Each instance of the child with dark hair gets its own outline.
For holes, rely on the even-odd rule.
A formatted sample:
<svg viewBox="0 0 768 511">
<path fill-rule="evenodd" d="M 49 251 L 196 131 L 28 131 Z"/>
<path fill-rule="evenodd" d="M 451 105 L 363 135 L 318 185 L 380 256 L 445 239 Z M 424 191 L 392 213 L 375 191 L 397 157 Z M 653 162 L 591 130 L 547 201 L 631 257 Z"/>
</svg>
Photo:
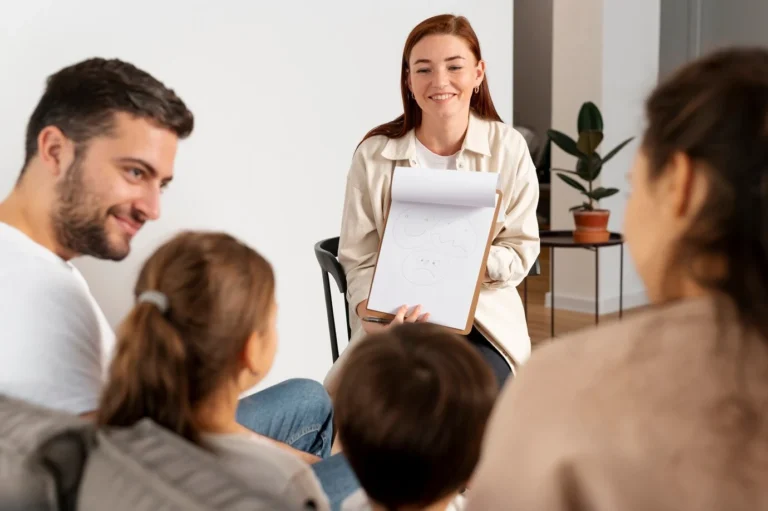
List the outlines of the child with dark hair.
<svg viewBox="0 0 768 511">
<path fill-rule="evenodd" d="M 353 348 L 340 376 L 339 388 L 335 404 L 339 438 L 345 453 L 361 484 L 363 490 L 349 497 L 341 508 L 345 511 L 380 510 L 459 510 L 463 508 L 463 497 L 460 493 L 466 486 L 478 462 L 484 430 L 498 391 L 498 386 L 491 370 L 478 353 L 462 337 L 437 326 L 424 323 L 400 325 L 372 335 Z"/>
</svg>

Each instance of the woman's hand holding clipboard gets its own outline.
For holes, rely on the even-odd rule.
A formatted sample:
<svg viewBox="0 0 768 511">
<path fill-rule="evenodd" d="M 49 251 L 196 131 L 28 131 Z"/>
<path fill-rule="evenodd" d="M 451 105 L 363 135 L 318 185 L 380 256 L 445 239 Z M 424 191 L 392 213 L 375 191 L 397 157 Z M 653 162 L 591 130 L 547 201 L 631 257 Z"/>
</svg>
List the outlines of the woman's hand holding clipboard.
<svg viewBox="0 0 768 511">
<path fill-rule="evenodd" d="M 373 316 L 361 316 L 363 328 L 367 334 L 375 333 L 391 326 L 404 323 L 426 322 L 429 318 L 429 313 L 421 313 L 421 305 L 414 307 L 412 311 L 408 314 L 409 308 L 407 305 L 402 305 L 392 319 L 381 318 Z M 358 312 L 366 312 L 366 308 L 367 300 L 358 305 Z"/>
</svg>

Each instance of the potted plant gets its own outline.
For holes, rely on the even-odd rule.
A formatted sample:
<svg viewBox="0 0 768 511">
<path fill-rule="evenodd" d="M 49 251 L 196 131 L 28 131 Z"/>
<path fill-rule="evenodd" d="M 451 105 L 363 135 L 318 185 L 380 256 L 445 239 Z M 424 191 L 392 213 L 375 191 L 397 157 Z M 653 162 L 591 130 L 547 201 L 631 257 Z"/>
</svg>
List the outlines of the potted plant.
<svg viewBox="0 0 768 511">
<path fill-rule="evenodd" d="M 600 200 L 618 193 L 618 188 L 593 187 L 593 183 L 599 176 L 604 165 L 635 137 L 631 137 L 622 142 L 603 157 L 596 151 L 603 139 L 603 120 L 599 109 L 593 102 L 585 102 L 580 109 L 577 122 L 578 132 L 578 142 L 563 133 L 552 129 L 547 131 L 548 138 L 565 152 L 577 158 L 576 171 L 556 168 L 551 169 L 563 181 L 580 192 L 587 198 L 583 203 L 569 208 L 573 212 L 575 225 L 574 240 L 580 243 L 593 243 L 607 241 L 610 235 L 607 228 L 610 211 L 597 207 Z M 575 178 L 585 181 L 585 186 Z"/>
</svg>

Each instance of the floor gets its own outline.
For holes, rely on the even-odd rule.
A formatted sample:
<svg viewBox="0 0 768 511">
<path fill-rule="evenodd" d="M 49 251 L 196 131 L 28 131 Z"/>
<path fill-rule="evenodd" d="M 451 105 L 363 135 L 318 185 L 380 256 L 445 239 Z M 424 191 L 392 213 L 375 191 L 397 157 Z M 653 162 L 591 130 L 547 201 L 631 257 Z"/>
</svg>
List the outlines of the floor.
<svg viewBox="0 0 768 511">
<path fill-rule="evenodd" d="M 529 334 L 534 345 L 551 337 L 550 322 L 550 309 L 544 306 L 546 294 L 549 290 L 549 252 L 547 248 L 543 248 L 540 257 L 541 275 L 530 279 L 528 285 L 528 322 Z M 555 309 L 555 336 L 561 335 L 594 325 L 595 321 L 594 314 L 589 314 Z M 618 318 L 618 313 L 600 315 L 600 321 Z M 636 312 L 641 309 L 624 309 L 624 317 Z M 518 288 L 522 296 L 522 285 Z"/>
</svg>

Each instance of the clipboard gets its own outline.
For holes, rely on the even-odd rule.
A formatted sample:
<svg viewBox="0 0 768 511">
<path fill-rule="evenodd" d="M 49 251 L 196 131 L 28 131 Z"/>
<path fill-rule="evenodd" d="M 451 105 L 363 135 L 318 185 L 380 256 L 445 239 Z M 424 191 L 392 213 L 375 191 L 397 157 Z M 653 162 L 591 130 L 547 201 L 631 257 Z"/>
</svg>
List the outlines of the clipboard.
<svg viewBox="0 0 768 511">
<path fill-rule="evenodd" d="M 492 216 L 482 232 L 478 233 L 475 230 L 475 245 L 472 250 L 474 258 L 473 264 L 477 264 L 476 273 L 470 274 L 466 272 L 461 283 L 461 287 L 469 292 L 472 283 L 471 296 L 463 298 L 465 302 L 468 297 L 471 301 L 466 309 L 466 317 L 459 321 L 452 320 L 451 324 L 449 325 L 435 317 L 429 303 L 412 303 L 408 303 L 409 307 L 421 304 L 425 311 L 431 314 L 429 322 L 437 324 L 452 332 L 464 335 L 468 334 L 472 328 L 479 295 L 486 269 L 488 256 L 494 237 L 494 233 L 498 219 L 503 197 L 502 193 L 494 184 L 495 194 L 495 205 Z M 390 182 L 390 203 L 385 221 L 383 234 L 380 239 L 377 254 L 377 259 L 369 292 L 365 315 L 371 317 L 389 321 L 395 317 L 394 313 L 380 310 L 384 307 L 377 307 L 371 302 L 375 301 L 373 296 L 376 291 L 388 285 L 395 286 L 377 280 L 377 276 L 382 277 L 380 272 L 384 271 L 390 277 L 396 274 L 392 264 L 397 257 L 403 257 L 393 245 L 394 234 L 393 230 L 396 223 L 392 218 L 393 214 L 393 196 L 392 189 L 394 181 Z M 389 246 L 395 254 L 386 264 L 386 269 L 382 270 L 382 250 L 386 240 Z M 388 300 L 378 300 L 393 302 L 392 297 L 397 295 L 397 290 L 390 289 L 384 292 L 378 292 L 388 295 Z M 483 221 L 487 221 L 486 218 L 491 206 L 481 208 L 484 215 Z M 431 286 L 439 290 L 445 288 L 451 284 L 446 281 L 441 289 L 438 285 Z M 402 215 L 402 207 L 394 212 Z M 435 202 L 434 207 L 438 208 L 442 205 Z M 477 259 L 482 247 L 482 256 Z M 452 207 L 459 212 L 459 207 L 447 206 Z M 416 289 L 408 284 L 408 289 Z M 456 171 L 441 171 L 445 172 L 458 172 Z M 400 303 L 396 307 L 406 304 Z M 457 304 L 457 308 L 464 308 Z M 458 218 L 464 218 L 460 214 Z M 477 227 L 477 221 L 473 228 Z M 417 247 L 414 251 L 420 251 Z M 402 262 L 404 268 L 406 263 Z M 408 290 L 402 293 L 407 294 Z M 482 246 L 477 244 L 481 242 Z"/>
</svg>

